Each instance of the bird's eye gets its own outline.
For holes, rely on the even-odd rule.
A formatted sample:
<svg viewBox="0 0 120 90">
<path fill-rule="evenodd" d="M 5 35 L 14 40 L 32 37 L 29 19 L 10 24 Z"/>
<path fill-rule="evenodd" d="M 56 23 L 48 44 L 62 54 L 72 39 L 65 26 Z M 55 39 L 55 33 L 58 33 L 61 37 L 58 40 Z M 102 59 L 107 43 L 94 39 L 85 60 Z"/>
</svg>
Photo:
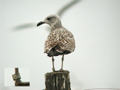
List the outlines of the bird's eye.
<svg viewBox="0 0 120 90">
<path fill-rule="evenodd" d="M 47 17 L 47 20 L 52 23 L 54 23 L 56 19 L 55 17 Z"/>
<path fill-rule="evenodd" d="M 47 18 L 47 20 L 51 20 L 51 18 Z"/>
</svg>

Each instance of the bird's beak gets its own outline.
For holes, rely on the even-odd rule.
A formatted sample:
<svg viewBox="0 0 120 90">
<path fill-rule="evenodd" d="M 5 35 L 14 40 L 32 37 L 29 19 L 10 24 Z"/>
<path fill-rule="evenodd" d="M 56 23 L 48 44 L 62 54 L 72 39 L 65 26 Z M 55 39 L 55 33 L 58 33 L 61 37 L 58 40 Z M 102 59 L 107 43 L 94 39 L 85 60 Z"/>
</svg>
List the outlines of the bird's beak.
<svg viewBox="0 0 120 90">
<path fill-rule="evenodd" d="M 45 23 L 46 22 L 42 21 L 38 23 L 37 26 L 37 27 Z"/>
</svg>

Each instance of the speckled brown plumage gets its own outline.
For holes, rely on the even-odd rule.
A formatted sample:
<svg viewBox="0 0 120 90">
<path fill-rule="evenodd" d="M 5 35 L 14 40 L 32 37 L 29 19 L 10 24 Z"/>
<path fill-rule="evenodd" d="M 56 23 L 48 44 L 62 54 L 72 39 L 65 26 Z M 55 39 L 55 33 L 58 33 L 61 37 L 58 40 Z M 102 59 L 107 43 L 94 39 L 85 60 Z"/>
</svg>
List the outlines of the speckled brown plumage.
<svg viewBox="0 0 120 90">
<path fill-rule="evenodd" d="M 55 48 L 57 52 L 65 54 L 64 53 L 65 51 L 69 51 L 69 53 L 73 52 L 75 48 L 75 41 L 73 36 L 71 32 L 62 27 L 56 29 L 52 31 L 51 31 L 45 43 L 45 51 L 44 52 L 48 54 L 49 54 L 49 53 L 53 48 L 57 46 L 57 48 Z M 52 56 L 51 54 L 50 56 Z M 55 54 L 54 56 L 56 56 Z"/>
</svg>

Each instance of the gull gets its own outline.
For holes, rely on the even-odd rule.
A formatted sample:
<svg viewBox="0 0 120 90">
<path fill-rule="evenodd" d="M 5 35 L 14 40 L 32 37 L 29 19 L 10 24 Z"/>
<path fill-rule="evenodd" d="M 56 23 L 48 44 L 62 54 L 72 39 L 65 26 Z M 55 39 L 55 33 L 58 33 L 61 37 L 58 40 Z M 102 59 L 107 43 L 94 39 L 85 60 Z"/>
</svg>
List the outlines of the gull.
<svg viewBox="0 0 120 90">
<path fill-rule="evenodd" d="M 74 37 L 72 33 L 62 26 L 61 21 L 59 17 L 60 16 L 54 15 L 50 15 L 46 17 L 45 20 L 41 21 L 36 25 L 39 26 L 43 24 L 47 24 L 49 25 L 51 30 L 50 29 L 50 34 L 48 36 L 46 42 L 45 40 L 45 44 L 44 53 L 45 53 L 50 57 L 52 57 L 52 68 L 53 66 L 52 70 L 55 71 L 54 62 L 54 56 L 57 56 L 62 55 L 62 62 L 60 71 L 63 71 L 63 67 L 64 55 L 66 55 L 72 53 L 75 49 L 75 41 Z"/>
</svg>

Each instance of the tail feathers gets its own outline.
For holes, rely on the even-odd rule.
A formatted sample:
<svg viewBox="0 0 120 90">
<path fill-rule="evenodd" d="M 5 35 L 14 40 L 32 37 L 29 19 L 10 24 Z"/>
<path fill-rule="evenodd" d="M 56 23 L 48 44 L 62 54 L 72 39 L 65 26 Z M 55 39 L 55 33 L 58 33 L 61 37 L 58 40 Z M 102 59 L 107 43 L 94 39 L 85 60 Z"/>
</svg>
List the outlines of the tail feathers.
<svg viewBox="0 0 120 90">
<path fill-rule="evenodd" d="M 52 50 L 49 51 L 49 53 L 47 53 L 49 57 L 56 56 L 60 55 L 72 53 L 70 51 L 66 50 L 62 52 L 58 52 L 58 51 L 52 49 Z"/>
<path fill-rule="evenodd" d="M 57 56 L 63 53 L 58 52 L 55 50 L 56 51 L 51 50 L 47 53 L 49 57 L 53 56 Z"/>
<path fill-rule="evenodd" d="M 49 57 L 61 55 L 66 54 L 72 53 L 70 51 L 66 50 L 61 50 L 59 46 L 57 44 L 55 47 L 50 50 L 47 54 Z"/>
</svg>

